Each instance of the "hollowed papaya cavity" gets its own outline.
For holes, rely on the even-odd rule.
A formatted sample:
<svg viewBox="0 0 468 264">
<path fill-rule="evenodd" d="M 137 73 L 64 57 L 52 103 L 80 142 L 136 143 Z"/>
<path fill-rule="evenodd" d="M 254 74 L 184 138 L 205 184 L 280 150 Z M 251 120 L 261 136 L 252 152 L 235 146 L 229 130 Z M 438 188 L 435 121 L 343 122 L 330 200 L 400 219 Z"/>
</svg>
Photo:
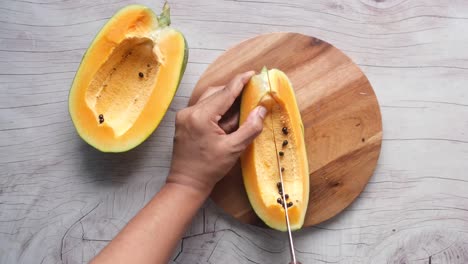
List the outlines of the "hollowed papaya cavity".
<svg viewBox="0 0 468 264">
<path fill-rule="evenodd" d="M 182 34 L 178 31 L 169 27 L 170 21 L 169 8 L 166 4 L 161 15 L 157 17 L 149 8 L 139 5 L 132 5 L 126 7 L 113 16 L 96 37 L 88 49 L 76 74 L 69 96 L 69 111 L 78 134 L 88 143 L 98 149 L 105 152 L 121 152 L 134 148 L 145 140 L 157 127 L 168 109 L 177 89 L 185 69 L 188 53 L 186 42 Z"/>
<path fill-rule="evenodd" d="M 114 132 L 117 137 L 121 136 L 131 128 L 144 109 L 155 87 L 158 68 L 158 60 L 157 55 L 153 52 L 154 44 L 152 40 L 145 38 L 128 38 L 123 41 L 112 53 L 104 64 L 98 70 L 87 89 L 86 94 L 86 102 L 89 108 L 92 109 L 98 124 L 109 126 Z M 104 122 L 100 122 L 99 115 L 103 116 Z"/>
<path fill-rule="evenodd" d="M 250 112 L 258 105 L 263 105 L 269 110 L 264 120 L 262 132 L 245 151 L 241 157 L 242 170 L 245 188 L 250 202 L 257 215 L 269 226 L 275 229 L 285 231 L 285 207 L 287 207 L 292 230 L 299 229 L 303 224 L 308 204 L 309 190 L 309 173 L 301 119 L 292 87 L 286 75 L 280 71 L 274 69 L 267 72 L 265 68 L 260 74 L 252 77 L 242 95 L 240 122 L 244 122 Z M 280 183 L 280 171 L 283 178 L 284 185 Z M 285 192 L 286 200 L 282 199 Z"/>
</svg>

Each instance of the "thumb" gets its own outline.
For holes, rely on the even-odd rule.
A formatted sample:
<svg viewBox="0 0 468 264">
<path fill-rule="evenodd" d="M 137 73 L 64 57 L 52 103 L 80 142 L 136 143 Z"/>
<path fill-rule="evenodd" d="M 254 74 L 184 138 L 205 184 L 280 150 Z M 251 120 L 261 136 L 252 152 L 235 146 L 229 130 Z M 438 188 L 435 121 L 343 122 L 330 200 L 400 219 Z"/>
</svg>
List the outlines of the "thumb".
<svg viewBox="0 0 468 264">
<path fill-rule="evenodd" d="M 263 126 L 263 121 L 267 113 L 267 109 L 262 106 L 258 106 L 252 110 L 244 123 L 240 126 L 238 130 L 230 134 L 229 133 L 229 137 L 232 142 L 234 146 L 239 146 L 243 150 L 262 132 Z"/>
</svg>

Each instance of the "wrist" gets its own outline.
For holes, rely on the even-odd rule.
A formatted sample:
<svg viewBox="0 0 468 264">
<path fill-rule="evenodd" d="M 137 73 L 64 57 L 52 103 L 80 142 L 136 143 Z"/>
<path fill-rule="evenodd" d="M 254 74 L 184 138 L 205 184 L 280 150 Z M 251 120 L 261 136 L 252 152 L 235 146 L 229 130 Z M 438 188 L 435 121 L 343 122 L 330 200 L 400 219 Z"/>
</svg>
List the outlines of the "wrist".
<svg viewBox="0 0 468 264">
<path fill-rule="evenodd" d="M 214 186 L 207 184 L 209 183 L 200 182 L 187 175 L 175 171 L 171 171 L 168 176 L 166 180 L 166 185 L 181 189 L 204 200 L 207 199 L 212 190 Z"/>
</svg>

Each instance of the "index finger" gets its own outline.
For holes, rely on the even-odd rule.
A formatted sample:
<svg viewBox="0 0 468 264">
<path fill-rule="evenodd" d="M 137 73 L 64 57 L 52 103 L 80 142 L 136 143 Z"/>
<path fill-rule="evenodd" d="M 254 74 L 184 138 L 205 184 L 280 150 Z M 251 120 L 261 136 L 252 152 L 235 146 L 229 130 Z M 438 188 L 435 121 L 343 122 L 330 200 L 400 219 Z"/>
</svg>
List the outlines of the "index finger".
<svg viewBox="0 0 468 264">
<path fill-rule="evenodd" d="M 227 111 L 232 105 L 243 89 L 245 85 L 255 73 L 254 71 L 249 71 L 244 73 L 236 75 L 224 88 L 218 91 L 211 96 L 212 98 L 211 103 L 207 104 L 208 110 L 211 114 L 220 115 L 224 115 Z"/>
</svg>

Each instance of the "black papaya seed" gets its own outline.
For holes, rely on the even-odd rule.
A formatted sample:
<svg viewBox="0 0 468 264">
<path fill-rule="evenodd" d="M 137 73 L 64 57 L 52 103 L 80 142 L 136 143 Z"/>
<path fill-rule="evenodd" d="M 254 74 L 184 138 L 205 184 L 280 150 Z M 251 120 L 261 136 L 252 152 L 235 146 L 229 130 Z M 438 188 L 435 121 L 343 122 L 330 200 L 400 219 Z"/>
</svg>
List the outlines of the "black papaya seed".
<svg viewBox="0 0 468 264">
<path fill-rule="evenodd" d="M 279 154 L 279 156 L 284 156 L 284 152 L 280 151 Z"/>
<path fill-rule="evenodd" d="M 289 199 L 289 195 L 287 194 L 285 194 L 285 198 L 288 199 Z"/>
<path fill-rule="evenodd" d="M 99 117 L 99 122 L 101 125 L 104 121 L 104 117 L 103 114 L 100 114 Z"/>
<path fill-rule="evenodd" d="M 140 78 L 143 78 L 144 76 L 145 75 L 141 72 L 138 73 L 140 74 L 138 74 Z"/>
<path fill-rule="evenodd" d="M 288 202 L 287 205 L 288 208 L 294 205 L 293 204 L 292 202 Z"/>
<path fill-rule="evenodd" d="M 283 147 L 287 145 L 288 144 L 288 140 L 284 140 L 282 144 Z"/>
<path fill-rule="evenodd" d="M 285 169 L 282 167 L 281 168 L 281 172 L 284 172 Z"/>
<path fill-rule="evenodd" d="M 281 198 L 278 198 L 277 201 L 277 203 L 282 204 L 283 202 Z"/>
<path fill-rule="evenodd" d="M 283 127 L 282 130 L 283 134 L 287 135 L 288 133 L 288 128 L 287 127 Z"/>
</svg>

